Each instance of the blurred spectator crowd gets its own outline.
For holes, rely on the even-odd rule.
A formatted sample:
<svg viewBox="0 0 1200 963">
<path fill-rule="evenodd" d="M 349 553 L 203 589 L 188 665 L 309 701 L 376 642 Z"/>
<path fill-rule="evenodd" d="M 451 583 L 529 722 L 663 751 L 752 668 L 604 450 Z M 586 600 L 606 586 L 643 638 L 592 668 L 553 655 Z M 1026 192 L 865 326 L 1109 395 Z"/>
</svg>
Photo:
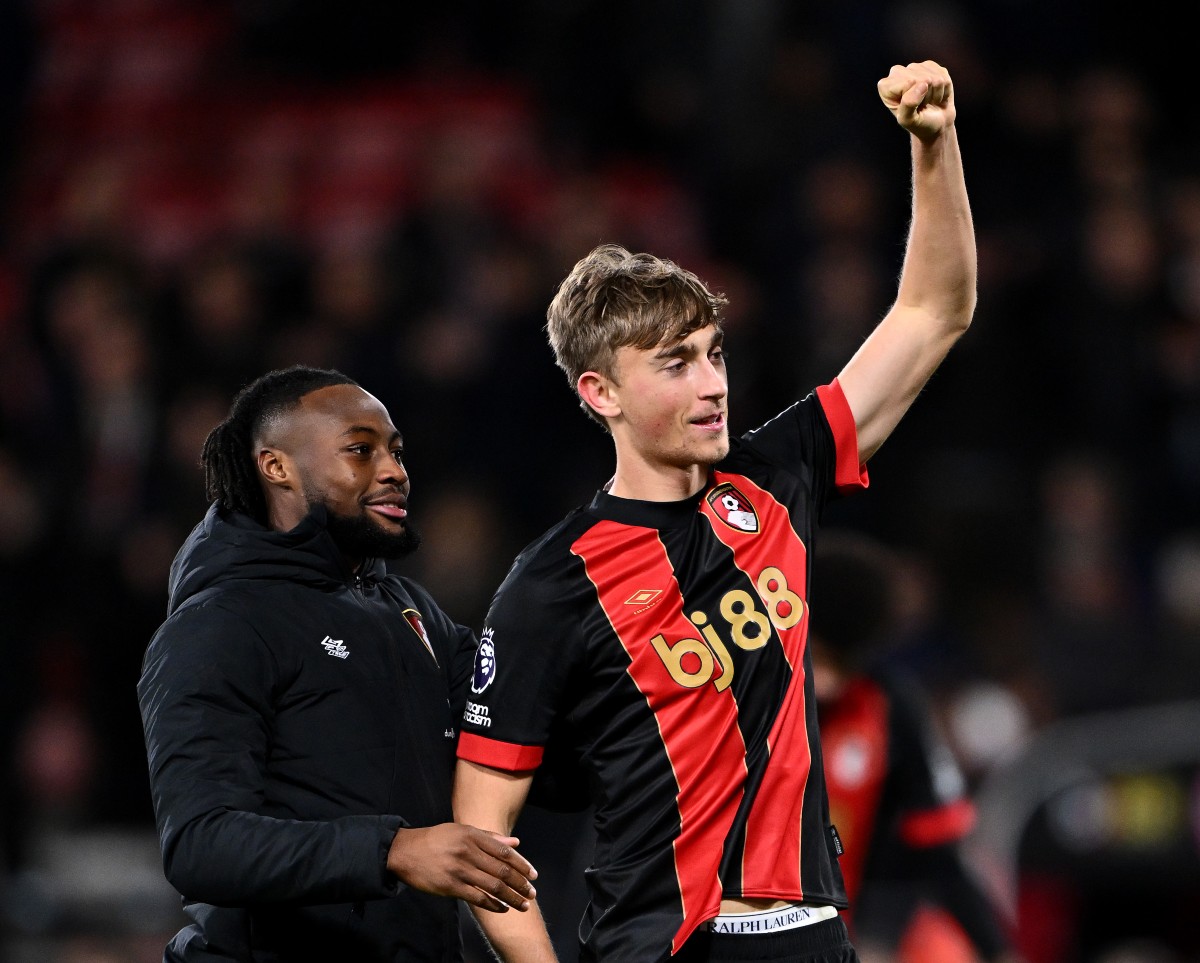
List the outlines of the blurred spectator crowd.
<svg viewBox="0 0 1200 963">
<path fill-rule="evenodd" d="M 610 240 L 675 259 L 727 294 L 733 428 L 746 431 L 836 372 L 888 306 L 901 257 L 909 202 L 907 141 L 878 103 L 873 84 L 893 62 L 932 58 L 950 67 L 981 254 L 977 322 L 871 467 L 872 491 L 833 508 L 827 523 L 869 531 L 897 548 L 905 632 L 888 652 L 927 683 L 975 787 L 1057 724 L 1200 698 L 1200 125 L 1169 57 L 1150 50 L 1171 24 L 1119 25 L 1088 4 L 855 0 L 826 6 L 763 0 L 453 3 L 417 11 L 406 4 L 168 0 L 32 0 L 4 5 L 0 169 L 0 726 L 3 928 L 26 937 L 82 926 L 38 888 L 57 845 L 101 828 L 140 836 L 152 824 L 134 687 L 144 646 L 164 614 L 167 570 L 175 550 L 206 507 L 197 453 L 238 387 L 268 368 L 299 362 L 343 369 L 388 404 L 405 438 L 423 549 L 404 565 L 462 622 L 477 626 L 514 553 L 608 478 L 609 445 L 577 407 L 543 340 L 544 311 L 561 276 L 596 243 Z M 1194 901 L 1200 887 L 1200 751 L 1154 776 L 1166 797 L 1140 795 L 1140 828 L 1173 859 L 1172 892 Z M 1163 929 L 1125 952 L 1063 933 L 1025 950 L 1032 963 L 1200 960 L 1200 942 L 1155 888 L 1145 907 Z M 1080 909 L 1083 884 L 1041 874 L 1040 897 Z M 83 940 L 53 959 L 131 959 Z M 74 870 L 107 863 L 103 846 L 89 863 L 72 843 Z M 1132 862 L 1095 870 L 1130 879 Z"/>
</svg>

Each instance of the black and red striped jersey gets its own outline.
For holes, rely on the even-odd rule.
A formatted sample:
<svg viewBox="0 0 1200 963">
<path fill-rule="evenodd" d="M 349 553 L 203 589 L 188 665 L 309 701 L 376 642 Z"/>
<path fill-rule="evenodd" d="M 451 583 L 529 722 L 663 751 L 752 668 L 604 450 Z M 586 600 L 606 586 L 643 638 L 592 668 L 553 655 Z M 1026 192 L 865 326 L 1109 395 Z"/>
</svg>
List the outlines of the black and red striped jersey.
<svg viewBox="0 0 1200 963">
<path fill-rule="evenodd" d="M 722 897 L 773 898 L 846 906 L 829 819 L 807 645 L 810 549 L 823 506 L 838 492 L 867 486 L 851 414 L 836 380 L 744 436 L 731 440 L 730 454 L 714 467 L 704 490 L 678 503 L 620 499 L 603 492 L 521 552 L 497 593 L 483 629 L 458 749 L 460 758 L 509 771 L 529 771 L 552 759 L 576 760 L 595 810 L 596 853 L 587 877 L 590 901 L 579 931 L 586 959 L 643 962 L 668 959 L 701 923 L 717 914 Z"/>
</svg>

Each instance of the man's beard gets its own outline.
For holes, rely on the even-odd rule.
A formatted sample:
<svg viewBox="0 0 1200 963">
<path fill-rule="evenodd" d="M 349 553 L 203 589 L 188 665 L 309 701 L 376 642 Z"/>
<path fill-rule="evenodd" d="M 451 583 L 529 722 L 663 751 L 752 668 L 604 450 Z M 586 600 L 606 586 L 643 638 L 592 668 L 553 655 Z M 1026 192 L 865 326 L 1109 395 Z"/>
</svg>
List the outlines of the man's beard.
<svg viewBox="0 0 1200 963">
<path fill-rule="evenodd" d="M 366 516 L 347 516 L 336 514 L 327 506 L 326 528 L 341 552 L 348 558 L 359 559 L 368 558 L 397 559 L 408 555 L 417 549 L 421 540 L 419 533 L 406 521 L 403 530 L 399 532 L 389 532 Z"/>
</svg>

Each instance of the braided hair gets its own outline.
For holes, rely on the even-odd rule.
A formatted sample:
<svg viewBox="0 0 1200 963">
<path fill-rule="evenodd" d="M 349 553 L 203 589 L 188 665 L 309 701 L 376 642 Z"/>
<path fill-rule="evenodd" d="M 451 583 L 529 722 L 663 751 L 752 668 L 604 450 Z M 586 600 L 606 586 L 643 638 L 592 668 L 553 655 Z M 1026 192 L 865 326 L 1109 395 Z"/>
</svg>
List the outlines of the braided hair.
<svg viewBox="0 0 1200 963">
<path fill-rule="evenodd" d="M 267 504 L 259 479 L 253 448 L 255 438 L 268 420 L 297 406 L 301 398 L 315 390 L 335 385 L 358 383 L 336 370 L 296 365 L 291 367 L 268 372 L 241 389 L 233 400 L 228 416 L 209 433 L 202 448 L 201 463 L 204 469 L 207 496 L 224 509 L 243 513 L 263 524 L 267 523 Z"/>
</svg>

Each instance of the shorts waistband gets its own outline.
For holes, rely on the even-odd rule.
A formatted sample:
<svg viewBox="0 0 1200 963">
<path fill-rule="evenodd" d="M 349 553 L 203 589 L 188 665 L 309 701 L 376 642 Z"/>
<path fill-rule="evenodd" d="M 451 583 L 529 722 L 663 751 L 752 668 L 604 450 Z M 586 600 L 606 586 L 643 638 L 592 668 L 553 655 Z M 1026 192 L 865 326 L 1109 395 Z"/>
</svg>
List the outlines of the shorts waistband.
<svg viewBox="0 0 1200 963">
<path fill-rule="evenodd" d="M 836 917 L 839 911 L 834 906 L 813 906 L 792 904 L 774 909 L 741 913 L 722 914 L 705 922 L 702 928 L 707 932 L 725 935 L 759 935 L 804 927 Z"/>
</svg>

